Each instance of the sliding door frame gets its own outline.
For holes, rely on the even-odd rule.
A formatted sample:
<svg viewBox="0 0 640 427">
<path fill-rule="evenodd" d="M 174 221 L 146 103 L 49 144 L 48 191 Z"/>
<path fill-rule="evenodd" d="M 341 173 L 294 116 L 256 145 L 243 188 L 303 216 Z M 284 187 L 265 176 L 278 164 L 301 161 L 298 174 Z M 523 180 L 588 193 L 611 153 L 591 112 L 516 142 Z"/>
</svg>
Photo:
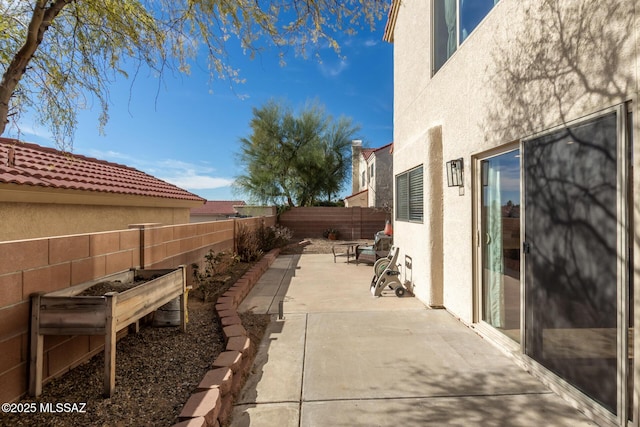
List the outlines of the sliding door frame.
<svg viewBox="0 0 640 427">
<path fill-rule="evenodd" d="M 579 118 L 528 136 L 522 139 L 479 153 L 472 155 L 472 195 L 473 245 L 472 249 L 473 271 L 473 304 L 472 311 L 473 327 L 489 340 L 493 341 L 506 351 L 550 388 L 590 413 L 599 420 L 614 425 L 626 425 L 640 427 L 640 367 L 634 358 L 632 369 L 628 368 L 630 304 L 635 305 L 634 316 L 640 320 L 640 310 L 634 301 L 630 301 L 628 289 L 632 273 L 640 277 L 640 271 L 630 272 L 630 265 L 633 261 L 629 256 L 630 245 L 640 246 L 640 238 L 631 240 L 634 231 L 628 228 L 635 222 L 629 216 L 640 213 L 631 210 L 629 193 L 635 183 L 631 182 L 629 153 L 633 144 L 630 138 L 629 129 L 640 129 L 640 118 L 629 115 L 633 105 L 630 101 Z M 520 276 L 521 340 L 518 344 L 482 320 L 483 305 L 482 274 L 483 267 L 481 226 L 482 204 L 482 176 L 481 161 L 520 148 L 520 243 L 525 242 L 526 218 L 524 159 L 527 141 L 573 126 L 588 122 L 615 111 L 617 124 L 616 135 L 617 172 L 616 205 L 617 216 L 616 237 L 617 263 L 616 268 L 617 311 L 617 414 L 613 414 L 582 392 L 525 354 L 527 343 L 527 328 L 531 321 L 527 319 L 526 304 L 526 280 L 525 269 L 526 257 L 521 253 Z M 640 331 L 633 327 L 634 356 L 640 354 Z M 640 281 L 635 279 L 632 284 L 639 289 L 634 289 L 635 300 L 640 303 Z M 627 383 L 629 376 L 634 376 L 634 386 L 631 394 L 627 393 Z M 633 422 L 629 421 L 628 400 L 633 399 Z M 640 260 L 637 248 L 633 247 L 632 254 Z"/>
<path fill-rule="evenodd" d="M 616 178 L 617 182 L 616 195 L 616 213 L 617 217 L 616 236 L 617 261 L 616 268 L 617 314 L 617 414 L 612 414 L 588 396 L 525 354 L 529 337 L 523 336 L 522 356 L 526 363 L 555 391 L 561 392 L 606 421 L 613 422 L 617 425 L 625 425 L 627 421 L 627 399 L 633 398 L 627 394 L 628 363 L 628 322 L 629 318 L 628 301 L 629 260 L 628 255 L 628 214 L 629 210 L 628 201 L 628 139 L 627 125 L 628 109 L 626 103 L 614 106 L 532 135 L 522 140 L 521 160 L 523 165 L 527 142 L 569 127 L 582 124 L 615 112 L 616 116 L 616 147 L 617 163 Z M 521 166 L 522 210 L 521 239 L 524 243 L 526 227 L 526 198 L 524 193 L 525 175 Z M 523 306 L 524 331 L 531 323 Z M 521 259 L 521 268 L 524 273 L 526 258 L 524 255 Z M 522 287 L 526 289 L 526 275 L 522 274 Z M 526 293 L 523 293 L 523 305 L 526 306 Z"/>
</svg>

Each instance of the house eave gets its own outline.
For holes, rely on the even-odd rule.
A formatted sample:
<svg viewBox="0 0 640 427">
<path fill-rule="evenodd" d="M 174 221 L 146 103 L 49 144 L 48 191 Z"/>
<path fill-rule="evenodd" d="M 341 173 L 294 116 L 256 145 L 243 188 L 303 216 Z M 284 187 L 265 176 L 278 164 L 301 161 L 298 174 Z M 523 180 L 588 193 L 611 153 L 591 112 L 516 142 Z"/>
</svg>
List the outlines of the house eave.
<svg viewBox="0 0 640 427">
<path fill-rule="evenodd" d="M 71 204 L 76 205 L 88 205 L 142 207 L 175 208 L 190 208 L 201 206 L 204 200 L 192 200 L 130 195 L 118 193 L 96 192 L 70 189 L 48 188 L 37 186 L 28 186 L 9 183 L 0 183 L 0 202 L 13 203 Z"/>
<path fill-rule="evenodd" d="M 353 194 L 349 196 L 345 197 L 345 200 L 350 199 L 363 194 L 364 193 L 368 192 L 368 189 L 365 189 L 361 191 Z"/>
<path fill-rule="evenodd" d="M 385 27 L 383 36 L 383 40 L 393 44 L 394 38 L 394 33 L 398 12 L 400 6 L 401 0 L 392 0 L 392 2 L 389 10 L 388 17 Z"/>
</svg>

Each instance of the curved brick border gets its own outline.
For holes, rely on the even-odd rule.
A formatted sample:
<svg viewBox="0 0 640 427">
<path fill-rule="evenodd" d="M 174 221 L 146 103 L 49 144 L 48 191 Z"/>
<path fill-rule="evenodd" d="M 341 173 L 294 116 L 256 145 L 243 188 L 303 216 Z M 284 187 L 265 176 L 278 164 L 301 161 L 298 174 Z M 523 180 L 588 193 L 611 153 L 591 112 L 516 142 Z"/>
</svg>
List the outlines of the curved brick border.
<svg viewBox="0 0 640 427">
<path fill-rule="evenodd" d="M 223 332 L 226 342 L 226 348 L 212 363 L 212 369 L 206 373 L 196 390 L 184 405 L 179 416 L 180 422 L 173 427 L 218 427 L 225 424 L 229 421 L 236 395 L 242 387 L 251 368 L 251 362 L 250 353 L 252 344 L 237 312 L 238 307 L 262 275 L 273 263 L 281 250 L 274 249 L 268 253 L 250 269 L 230 288 L 218 298 L 215 308 L 223 327 Z"/>
</svg>

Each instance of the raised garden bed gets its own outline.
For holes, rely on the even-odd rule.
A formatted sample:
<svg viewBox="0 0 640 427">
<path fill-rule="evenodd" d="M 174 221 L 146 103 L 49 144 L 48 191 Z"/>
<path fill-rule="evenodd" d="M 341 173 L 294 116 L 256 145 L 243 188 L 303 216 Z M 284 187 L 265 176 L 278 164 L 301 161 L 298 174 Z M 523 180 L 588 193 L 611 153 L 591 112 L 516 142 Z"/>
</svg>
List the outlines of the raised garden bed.
<svg viewBox="0 0 640 427">
<path fill-rule="evenodd" d="M 140 319 L 176 298 L 180 297 L 180 325 L 182 330 L 186 331 L 186 276 L 184 265 L 175 269 L 153 270 L 133 269 L 57 291 L 32 295 L 29 391 L 32 396 L 39 396 L 42 391 L 43 369 L 43 344 L 45 335 L 105 335 L 104 396 L 111 396 L 115 388 L 115 357 L 116 335 L 118 331 L 132 324 L 137 324 Z M 85 295 L 95 288 L 101 288 L 97 293 L 107 292 L 102 295 Z M 123 290 L 119 292 L 113 291 L 113 286 Z"/>
</svg>

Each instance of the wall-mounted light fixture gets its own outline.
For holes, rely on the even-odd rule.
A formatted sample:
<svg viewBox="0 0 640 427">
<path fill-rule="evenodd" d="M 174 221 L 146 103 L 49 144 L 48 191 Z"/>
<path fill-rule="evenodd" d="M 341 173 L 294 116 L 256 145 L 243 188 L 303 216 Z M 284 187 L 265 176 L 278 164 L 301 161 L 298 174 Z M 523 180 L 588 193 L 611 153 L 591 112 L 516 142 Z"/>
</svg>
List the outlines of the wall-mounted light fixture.
<svg viewBox="0 0 640 427">
<path fill-rule="evenodd" d="M 457 159 L 446 162 L 446 166 L 447 178 L 448 187 L 463 187 L 463 158 Z"/>
</svg>

